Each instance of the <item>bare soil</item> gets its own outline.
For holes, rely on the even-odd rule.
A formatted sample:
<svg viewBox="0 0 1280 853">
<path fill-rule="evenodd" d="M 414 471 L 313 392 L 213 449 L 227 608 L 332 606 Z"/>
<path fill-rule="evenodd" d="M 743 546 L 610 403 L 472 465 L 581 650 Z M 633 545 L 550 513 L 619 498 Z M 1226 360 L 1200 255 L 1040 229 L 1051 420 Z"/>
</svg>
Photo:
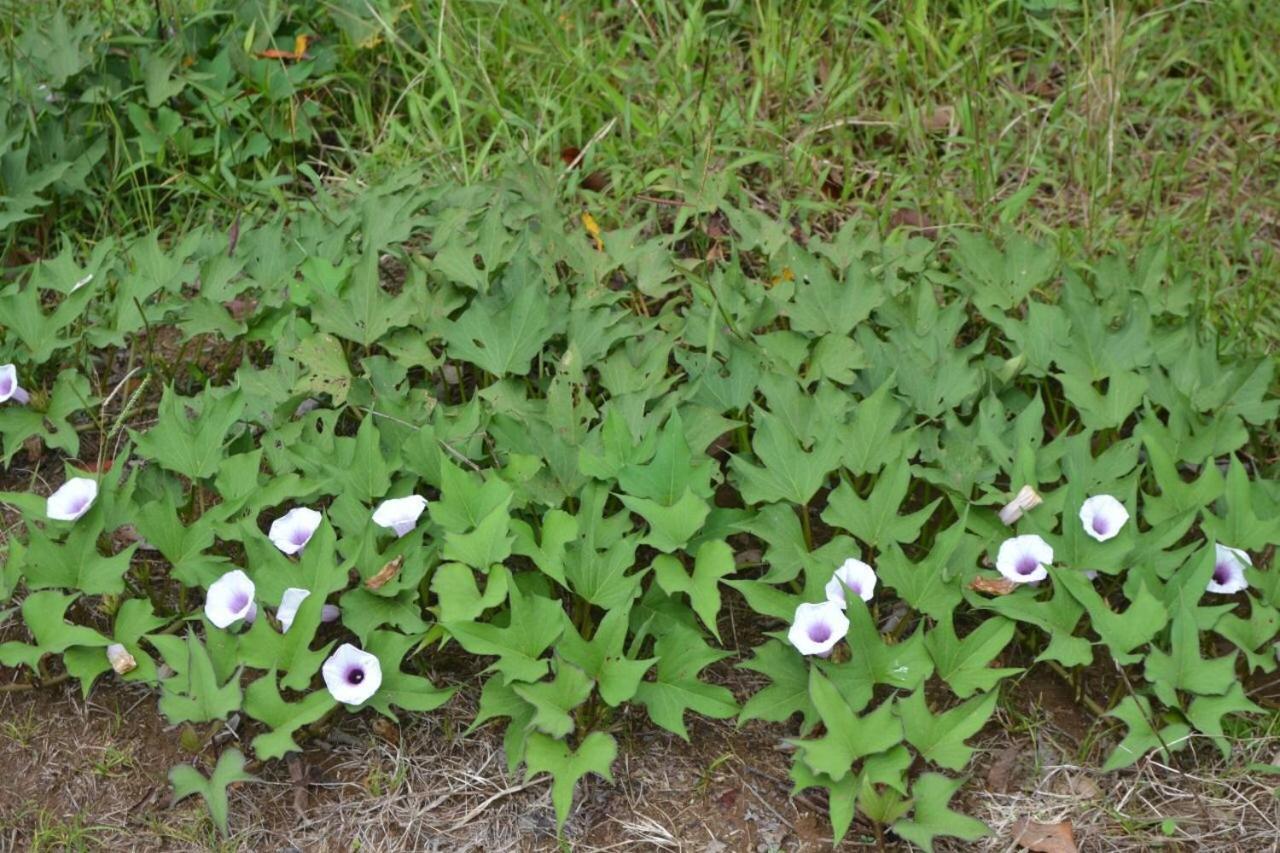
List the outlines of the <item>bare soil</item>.
<svg viewBox="0 0 1280 853">
<path fill-rule="evenodd" d="M 193 762 L 207 773 L 215 752 L 245 734 L 237 727 L 223 730 L 209 751 L 196 757 L 183 750 L 181 734 L 160 717 L 148 690 L 103 680 L 86 700 L 70 685 L 0 695 L 0 850 L 544 851 L 559 850 L 547 780 L 508 772 L 499 726 L 467 733 L 476 690 L 463 690 L 447 708 L 428 715 L 406 715 L 399 726 L 370 714 L 348 718 L 309 742 L 302 755 L 253 768 L 260 781 L 232 788 L 230 839 L 220 839 L 198 799 L 171 804 L 166 772 L 178 762 Z M 1274 763 L 1280 739 L 1262 736 L 1237 744 L 1235 764 L 1223 765 L 1207 741 L 1180 755 L 1176 768 L 1147 760 L 1131 770 L 1102 777 L 1095 769 L 1110 747 L 1109 725 L 1075 703 L 1072 688 L 1052 672 L 1036 668 L 1013 686 L 992 723 L 977 739 L 980 749 L 971 780 L 952 806 L 987 821 L 995 834 L 976 845 L 937 844 L 939 850 L 1015 850 L 1015 820 L 1071 821 L 1080 850 L 1276 850 L 1280 844 L 1277 778 L 1249 769 L 1249 762 Z M 770 851 L 832 850 L 824 797 L 812 789 L 792 798 L 785 726 L 690 720 L 691 745 L 658 730 L 636 713 L 618 721 L 620 750 L 612 784 L 592 777 L 581 787 L 563 839 L 574 850 Z M 877 849 L 872 827 L 856 822 L 840 850 Z M 885 849 L 907 849 L 890 836 Z"/>
</svg>

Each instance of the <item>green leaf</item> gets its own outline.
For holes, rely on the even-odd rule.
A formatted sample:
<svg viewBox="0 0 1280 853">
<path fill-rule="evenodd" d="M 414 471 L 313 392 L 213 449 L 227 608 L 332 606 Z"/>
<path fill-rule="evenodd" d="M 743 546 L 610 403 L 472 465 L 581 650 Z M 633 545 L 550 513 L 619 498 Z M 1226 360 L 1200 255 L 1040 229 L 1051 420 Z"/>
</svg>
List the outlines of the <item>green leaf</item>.
<svg viewBox="0 0 1280 853">
<path fill-rule="evenodd" d="M 208 513 L 195 521 L 191 526 L 184 526 L 180 521 L 174 495 L 167 491 L 160 500 L 147 503 L 138 508 L 135 518 L 135 525 L 139 534 L 159 551 L 171 565 L 170 576 L 188 586 L 208 587 L 229 569 L 229 561 L 223 556 L 205 554 L 215 542 L 214 517 Z"/>
<path fill-rule="evenodd" d="M 496 565 L 489 571 L 484 592 L 480 592 L 472 569 L 460 563 L 446 563 L 437 569 L 431 580 L 431 588 L 437 597 L 440 618 L 442 622 L 475 621 L 486 609 L 497 606 L 506 600 L 510 575 L 503 565 Z"/>
<path fill-rule="evenodd" d="M 430 626 L 423 620 L 421 602 L 416 590 L 405 589 L 393 596 L 382 596 L 361 587 L 345 592 L 339 600 L 342 623 L 364 644 L 371 633 L 379 627 L 390 625 L 410 634 L 420 634 L 426 632 Z"/>
<path fill-rule="evenodd" d="M 1159 749 L 1165 762 L 1170 758 L 1165 752 L 1165 747 L 1174 751 L 1182 749 L 1189 743 L 1190 727 L 1183 723 L 1178 722 L 1163 726 L 1158 735 L 1153 727 L 1153 716 L 1149 700 L 1145 696 L 1130 696 L 1124 698 L 1117 707 L 1106 714 L 1121 720 L 1128 728 L 1128 732 L 1101 768 L 1104 773 L 1129 767 L 1150 750 Z"/>
<path fill-rule="evenodd" d="M 998 695 L 995 690 L 972 698 L 956 707 L 937 715 L 929 712 L 923 688 L 896 702 L 907 740 L 922 757 L 941 767 L 953 770 L 962 770 L 968 762 L 974 750 L 963 742 L 982 728 L 993 713 Z"/>
<path fill-rule="evenodd" d="M 318 333 L 299 341 L 292 355 L 293 360 L 307 371 L 293 386 L 293 394 L 328 394 L 334 406 L 341 406 L 346 402 L 352 381 L 352 375 L 341 342 L 333 335 Z"/>
<path fill-rule="evenodd" d="M 60 372 L 54 383 L 44 411 L 37 410 L 34 405 L 21 406 L 12 404 L 0 406 L 0 435 L 3 439 L 3 463 L 8 465 L 30 436 L 40 436 L 46 448 L 65 451 L 69 457 L 78 456 L 80 447 L 79 433 L 71 419 L 74 414 L 97 403 L 97 398 L 92 394 L 89 381 L 76 370 L 68 368 Z"/>
<path fill-rule="evenodd" d="M 1116 373 L 1108 379 L 1108 387 L 1105 394 L 1098 391 L 1090 380 L 1083 376 L 1065 373 L 1057 375 L 1067 399 L 1078 411 L 1085 426 L 1093 430 L 1111 429 L 1120 427 L 1141 404 L 1149 382 L 1141 374 L 1125 371 Z"/>
<path fill-rule="evenodd" d="M 910 466 L 904 458 L 898 458 L 882 471 L 867 499 L 861 499 L 848 481 L 844 481 L 828 496 L 828 504 L 821 517 L 827 523 L 845 530 L 867 544 L 881 548 L 889 542 L 913 542 L 917 540 L 921 529 L 941 499 L 937 499 L 923 508 L 908 515 L 899 515 L 898 510 L 906 497 L 910 486 Z"/>
<path fill-rule="evenodd" d="M 468 309 L 453 322 L 444 324 L 441 329 L 450 357 L 464 360 L 477 366 L 493 376 L 522 375 L 528 372 L 531 360 L 536 356 L 557 328 L 552 319 L 553 300 L 548 296 L 546 287 L 542 282 L 528 281 L 519 283 L 509 300 L 497 291 L 473 299 Z M 559 316 L 559 299 L 555 305 Z"/>
<path fill-rule="evenodd" d="M 854 474 L 876 473 L 890 460 L 911 458 L 915 452 L 916 444 L 914 431 L 893 431 L 905 413 L 905 407 L 890 394 L 895 381 L 891 376 L 870 395 L 859 402 L 853 411 L 853 417 L 843 435 L 843 464 Z"/>
<path fill-rule="evenodd" d="M 614 609 L 606 613 L 589 642 L 584 640 L 574 628 L 566 629 L 557 646 L 557 653 L 571 663 L 583 669 L 596 683 L 601 697 L 610 705 L 615 707 L 631 699 L 636 693 L 645 674 L 655 662 L 656 658 L 634 660 L 625 655 L 624 646 L 627 636 L 628 619 L 630 607 Z"/>
<path fill-rule="evenodd" d="M 139 453 L 166 468 L 194 480 L 215 475 L 224 454 L 224 437 L 244 412 L 245 400 L 237 389 L 217 397 L 212 390 L 207 390 L 198 398 L 181 398 L 170 384 L 165 388 L 158 409 L 158 422 L 145 432 L 130 430 Z M 187 408 L 199 409 L 194 418 L 187 415 Z"/>
<path fill-rule="evenodd" d="M 808 273 L 796 282 L 794 301 L 789 311 L 792 330 L 822 335 L 831 334 L 845 338 L 885 300 L 885 294 L 878 281 L 866 274 L 865 268 L 858 264 L 852 265 L 844 281 L 838 281 L 828 272 L 825 264 L 818 262 L 806 265 Z"/>
<path fill-rule="evenodd" d="M 933 839 L 940 836 L 952 837 L 971 842 L 991 834 L 990 829 L 980 821 L 950 809 L 947 804 L 964 783 L 964 779 L 951 779 L 940 774 L 929 772 L 921 775 L 912 786 L 914 809 L 911 820 L 902 820 L 893 824 L 893 831 L 902 838 L 931 853 Z"/>
<path fill-rule="evenodd" d="M 859 792 L 858 787 L 861 781 L 858 774 L 846 773 L 836 780 L 825 774 L 813 772 L 804 761 L 798 759 L 792 762 L 790 776 L 794 784 L 793 795 L 807 788 L 820 787 L 828 791 L 828 805 L 830 821 L 832 825 L 834 844 L 838 846 L 847 833 L 854 816 L 855 801 Z"/>
<path fill-rule="evenodd" d="M 1220 696 L 1197 696 L 1190 704 L 1186 712 L 1187 719 L 1198 731 L 1211 737 L 1221 752 L 1223 759 L 1227 759 L 1231 752 L 1231 745 L 1223 730 L 1222 719 L 1225 715 L 1248 713 L 1261 714 L 1266 712 L 1246 696 L 1240 683 L 1233 682 L 1226 693 Z"/>
<path fill-rule="evenodd" d="M 768 503 L 785 501 L 805 506 L 823 484 L 828 473 L 837 466 L 842 448 L 839 442 L 830 439 L 816 442 L 811 451 L 805 451 L 799 440 L 789 431 L 780 418 L 762 410 L 756 414 L 756 428 L 751 442 L 755 456 L 764 467 L 755 465 L 736 455 L 729 463 L 746 504 Z"/>
<path fill-rule="evenodd" d="M 310 645 L 321 623 L 323 606 L 328 596 L 346 586 L 348 575 L 347 567 L 335 558 L 335 535 L 329 520 L 325 518 L 312 536 L 297 563 L 287 562 L 287 572 L 266 571 L 259 565 L 254 565 L 252 574 L 260 601 L 278 602 L 286 586 L 310 591 L 299 607 L 290 629 L 282 634 L 277 632 L 268 619 L 257 619 L 245 634 L 239 653 L 241 662 L 248 666 L 264 670 L 278 669 L 285 674 L 280 683 L 287 689 L 304 690 L 333 645 L 333 640 L 314 650 Z"/>
<path fill-rule="evenodd" d="M 58 654 L 74 646 L 87 646 L 102 649 L 111 642 L 98 632 L 88 627 L 68 623 L 65 619 L 66 610 L 77 600 L 79 594 L 63 594 L 52 590 L 29 593 L 22 605 L 23 620 L 35 639 L 34 645 L 13 641 L 0 643 L 0 665 L 14 667 L 21 664 L 35 670 L 43 654 Z"/>
<path fill-rule="evenodd" d="M 656 450 L 651 460 L 644 464 L 632 464 L 625 467 L 618 473 L 618 484 L 626 495 L 652 502 L 664 507 L 673 507 L 691 493 L 698 498 L 707 498 L 711 494 L 710 479 L 713 468 L 713 461 L 702 455 L 696 465 L 685 435 L 683 422 L 678 412 L 673 412 L 658 435 Z"/>
<path fill-rule="evenodd" d="M 965 526 L 967 515 L 966 509 L 957 522 L 937 535 L 933 548 L 920 563 L 912 563 L 897 544 L 890 544 L 883 552 L 877 565 L 877 572 L 882 581 L 897 592 L 913 608 L 938 620 L 952 611 L 962 598 L 958 573 L 961 566 L 971 566 L 981 547 L 980 541 L 966 533 Z"/>
<path fill-rule="evenodd" d="M 601 732 L 593 732 L 584 739 L 575 752 L 564 742 L 536 732 L 529 735 L 525 756 L 527 768 L 526 780 L 544 771 L 552 776 L 552 799 L 556 813 L 558 827 L 562 827 L 568 816 L 577 783 L 586 773 L 595 773 L 612 783 L 611 768 L 617 754 L 616 742 L 611 735 Z"/>
<path fill-rule="evenodd" d="M 991 661 L 999 655 L 1013 638 L 1015 627 L 1012 621 L 998 617 L 988 618 L 961 640 L 957 638 L 953 627 L 951 614 L 947 614 L 925 637 L 924 641 L 939 675 L 959 698 L 965 698 L 977 692 L 990 690 L 1005 677 L 1023 671 L 1019 668 L 989 668 Z"/>
<path fill-rule="evenodd" d="M 173 790 L 173 802 L 178 802 L 193 794 L 198 794 L 203 798 L 218 829 L 225 837 L 228 833 L 228 802 L 227 789 L 231 784 L 247 781 L 256 781 L 256 777 L 244 772 L 245 760 L 243 754 L 233 746 L 222 752 L 210 777 L 206 779 L 195 768 L 185 764 L 176 766 L 170 770 L 169 777 Z"/>
<path fill-rule="evenodd" d="M 732 716 L 739 710 L 731 692 L 723 687 L 709 684 L 698 679 L 698 675 L 707 665 L 728 657 L 730 653 L 713 650 L 694 630 L 673 626 L 671 630 L 655 642 L 654 654 L 658 661 L 655 680 L 642 682 L 636 693 L 636 699 L 645 705 L 653 722 L 689 741 L 683 718 L 687 709 L 718 720 Z"/>
<path fill-rule="evenodd" d="M 1267 672 L 1274 671 L 1278 663 L 1271 643 L 1280 633 L 1280 611 L 1256 600 L 1251 603 L 1250 617 L 1247 621 L 1232 613 L 1225 614 L 1215 623 L 1213 630 L 1236 645 L 1246 657 L 1250 671 L 1257 669 Z"/>
<path fill-rule="evenodd" d="M 1038 600 L 1036 591 L 1025 587 L 1005 596 L 988 599 L 973 594 L 976 606 L 997 612 L 1013 620 L 1037 626 L 1049 634 L 1049 643 L 1035 661 L 1055 661 L 1069 667 L 1088 665 L 1093 659 L 1092 644 L 1087 638 L 1072 636 L 1085 609 L 1063 585 L 1054 583 L 1052 599 L 1045 601 Z"/>
<path fill-rule="evenodd" d="M 523 521 L 512 519 L 511 528 L 515 536 L 512 548 L 513 553 L 529 557 L 542 572 L 555 580 L 563 587 L 568 587 L 568 582 L 564 575 L 565 551 L 567 545 L 578 537 L 578 523 L 575 517 L 560 509 L 551 509 L 543 516 L 540 541 L 536 539 L 532 527 Z"/>
<path fill-rule="evenodd" d="M 923 643 L 923 626 L 910 637 L 895 643 L 886 642 L 879 632 L 865 603 L 860 598 L 852 597 L 845 610 L 851 626 L 845 640 L 855 652 L 849 661 L 838 664 L 821 661 L 816 665 L 834 683 L 853 710 L 860 711 L 870 702 L 875 685 L 887 685 L 913 691 L 931 674 L 933 667 Z"/>
<path fill-rule="evenodd" d="M 1280 514 L 1264 519 L 1259 516 L 1254 508 L 1253 489 L 1240 458 L 1233 454 L 1228 471 L 1224 496 L 1227 510 L 1224 515 L 1206 513 L 1201 520 L 1206 534 L 1222 542 L 1243 550 L 1261 550 L 1280 540 Z"/>
<path fill-rule="evenodd" d="M 687 574 L 679 559 L 669 555 L 659 555 L 653 562 L 655 578 L 660 587 L 670 596 L 680 592 L 688 593 L 694 611 L 716 638 L 720 639 L 717 622 L 721 602 L 719 583 L 722 578 L 734 572 L 736 568 L 733 553 L 728 544 L 721 540 L 707 540 L 699 547 L 692 574 Z"/>
<path fill-rule="evenodd" d="M 498 656 L 491 668 L 503 673 L 505 685 L 515 681 L 531 682 L 539 680 L 547 672 L 548 662 L 539 656 L 559 638 L 564 628 L 563 611 L 559 602 L 534 594 L 524 595 L 515 583 L 509 586 L 510 620 L 506 627 L 472 621 L 443 623 L 446 629 L 469 653 Z"/>
<path fill-rule="evenodd" d="M 98 550 L 98 538 L 103 526 L 102 510 L 96 505 L 88 514 L 77 521 L 64 541 L 60 543 L 49 537 L 45 530 L 29 526 L 28 548 L 22 567 L 22 572 L 30 589 L 57 587 L 78 590 L 86 594 L 118 594 L 124 591 L 124 576 L 137 545 L 131 545 L 119 553 L 109 557 L 101 555 Z"/>
<path fill-rule="evenodd" d="M 467 533 L 445 532 L 442 554 L 445 559 L 457 561 L 477 569 L 484 570 L 494 564 L 499 563 L 510 555 L 513 538 L 509 533 L 511 520 L 508 505 L 504 503 L 479 522 L 475 529 Z"/>
<path fill-rule="evenodd" d="M 809 667 L 805 659 L 787 645 L 774 638 L 753 649 L 754 657 L 739 664 L 740 668 L 751 670 L 767 676 L 772 682 L 757 692 L 745 703 L 739 716 L 739 725 L 755 718 L 771 722 L 785 722 L 798 712 L 802 715 L 800 730 L 802 734 L 811 730 L 819 714 L 809 697 Z"/>
<path fill-rule="evenodd" d="M 1096 591 L 1090 581 L 1079 571 L 1049 567 L 1049 573 L 1054 585 L 1064 587 L 1088 612 L 1092 628 L 1107 645 L 1115 657 L 1123 662 L 1128 660 L 1130 654 L 1156 636 L 1168 621 L 1169 615 L 1165 607 L 1148 589 L 1145 583 L 1140 585 L 1129 607 L 1122 613 L 1115 613 Z"/>
<path fill-rule="evenodd" d="M 299 702 L 289 703 L 282 698 L 277 685 L 276 674 L 274 670 L 254 680 L 245 691 L 244 710 L 250 716 L 266 724 L 272 730 L 255 736 L 251 745 L 259 759 L 264 760 L 283 757 L 287 753 L 302 750 L 292 737 L 297 730 L 324 717 L 337 704 L 327 690 L 316 690 L 309 693 Z"/>
<path fill-rule="evenodd" d="M 175 650 L 161 646 L 166 662 L 179 674 L 161 682 L 162 692 L 159 702 L 159 710 L 172 722 L 205 722 L 224 719 L 241 707 L 242 694 L 238 672 L 224 683 L 220 684 L 208 651 L 192 632 L 188 632 L 186 643 L 178 642 Z M 174 655 L 178 649 L 184 654 Z"/>
<path fill-rule="evenodd" d="M 535 709 L 529 724 L 538 730 L 555 738 L 564 738 L 571 734 L 575 727 L 571 712 L 585 701 L 591 694 L 593 683 L 590 677 L 580 668 L 570 663 L 561 662 L 556 668 L 556 674 L 550 682 L 545 680 L 530 684 L 514 684 L 511 689 Z"/>
<path fill-rule="evenodd" d="M 707 501 L 687 489 L 674 505 L 667 507 L 655 501 L 625 495 L 621 496 L 622 503 L 631 511 L 643 517 L 649 526 L 649 532 L 642 542 L 666 553 L 673 552 L 685 546 L 701 528 L 711 508 Z"/>
<path fill-rule="evenodd" d="M 870 713 L 860 716 L 853 710 L 833 684 L 816 668 L 810 672 L 810 697 L 826 729 L 826 733 L 818 739 L 793 741 L 799 750 L 799 756 L 811 770 L 838 780 L 850 773 L 855 762 L 860 758 L 889 749 L 902 741 L 903 729 L 893 712 L 893 703 L 885 701 Z"/>
<path fill-rule="evenodd" d="M 1210 460 L 1196 480 L 1191 482 L 1185 481 L 1174 457 L 1157 432 L 1144 421 L 1137 430 L 1147 451 L 1149 468 L 1160 491 L 1159 495 L 1145 494 L 1143 501 L 1143 516 L 1152 527 L 1190 511 L 1198 511 L 1210 504 L 1222 494 L 1224 487 L 1223 479 L 1216 465 Z"/>
<path fill-rule="evenodd" d="M 1207 660 L 1201 656 L 1199 627 L 1197 621 L 1194 593 L 1185 589 L 1180 593 L 1177 606 L 1173 613 L 1169 652 L 1154 646 L 1146 656 L 1144 676 L 1150 682 L 1157 697 L 1168 706 L 1176 707 L 1180 705 L 1176 690 L 1204 696 L 1223 696 L 1235 682 L 1235 654 Z"/>
<path fill-rule="evenodd" d="M 310 292 L 314 301 L 311 313 L 313 321 L 323 330 L 366 347 L 372 346 L 391 329 L 408 324 L 412 315 L 408 309 L 413 295 L 409 287 L 396 297 L 389 296 L 381 286 L 377 252 L 366 252 L 360 257 L 341 296 L 335 296 L 318 287 Z"/>
<path fill-rule="evenodd" d="M 116 613 L 111 638 L 113 642 L 122 644 L 135 660 L 136 668 L 120 677 L 130 682 L 156 682 L 158 675 L 154 660 L 140 641 L 144 636 L 165 626 L 168 621 L 155 615 L 150 600 L 143 598 L 131 598 L 121 603 Z M 69 673 L 81 681 L 82 694 L 86 697 L 96 678 L 110 670 L 111 665 L 101 645 L 70 647 L 64 654 L 63 661 Z"/>
<path fill-rule="evenodd" d="M 406 672 L 401 668 L 409 649 L 419 646 L 419 638 L 392 631 L 377 631 L 370 634 L 364 650 L 378 658 L 383 678 L 382 683 L 376 692 L 365 704 L 376 709 L 385 716 L 396 719 L 393 706 L 407 711 L 424 712 L 438 708 L 452 697 L 457 688 L 439 688 L 425 677 Z"/>
</svg>

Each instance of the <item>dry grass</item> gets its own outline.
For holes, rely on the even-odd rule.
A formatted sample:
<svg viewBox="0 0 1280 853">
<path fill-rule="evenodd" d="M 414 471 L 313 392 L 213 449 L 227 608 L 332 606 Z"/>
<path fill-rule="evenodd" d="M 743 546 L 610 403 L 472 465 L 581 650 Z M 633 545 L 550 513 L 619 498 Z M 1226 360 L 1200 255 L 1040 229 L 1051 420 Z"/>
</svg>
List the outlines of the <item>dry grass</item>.
<svg viewBox="0 0 1280 853">
<path fill-rule="evenodd" d="M 198 801 L 169 805 L 166 770 L 184 757 L 145 689 L 112 686 L 83 701 L 73 689 L 0 696 L 0 763 L 15 779 L 0 792 L 0 849 L 411 851 L 547 851 L 558 849 L 547 781 L 509 773 L 497 725 L 466 733 L 473 710 L 465 696 L 432 715 L 407 715 L 399 728 L 372 716 L 348 719 L 291 760 L 269 763 L 257 772 L 261 781 L 232 789 L 230 840 L 219 840 Z M 1207 741 L 1179 755 L 1179 767 L 1147 759 L 1127 771 L 1104 776 L 1092 770 L 1108 747 L 1091 736 L 1082 741 L 1073 720 L 1039 705 L 1040 717 L 1002 714 L 983 738 L 979 773 L 953 806 L 984 820 L 995 834 L 977 845 L 937 843 L 937 850 L 1013 851 L 1012 826 L 1022 816 L 1045 822 L 1070 820 L 1082 851 L 1184 850 L 1213 851 L 1276 850 L 1280 834 L 1280 806 L 1273 790 L 1280 779 L 1249 768 L 1277 761 L 1280 736 L 1236 741 L 1230 763 L 1222 762 Z M 778 748 L 783 727 L 695 721 L 691 747 L 628 716 L 619 721 L 621 750 L 612 785 L 591 777 L 581 790 L 563 838 L 576 851 L 818 851 L 831 849 L 823 802 L 811 792 L 789 798 L 788 755 Z M 875 849 L 869 827 L 855 824 L 841 850 Z"/>
</svg>

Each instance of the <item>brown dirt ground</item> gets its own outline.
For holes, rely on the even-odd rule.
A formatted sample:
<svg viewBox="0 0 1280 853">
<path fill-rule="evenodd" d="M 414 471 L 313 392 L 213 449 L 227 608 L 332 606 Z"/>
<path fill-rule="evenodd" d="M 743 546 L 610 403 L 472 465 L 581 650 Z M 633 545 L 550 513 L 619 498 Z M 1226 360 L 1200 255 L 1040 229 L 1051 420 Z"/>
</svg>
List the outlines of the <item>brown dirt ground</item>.
<svg viewBox="0 0 1280 853">
<path fill-rule="evenodd" d="M 349 719 L 309 743 L 303 755 L 256 768 L 260 781 L 232 788 L 230 839 L 220 840 L 197 799 L 171 805 L 166 773 L 173 764 L 194 759 L 180 747 L 180 734 L 159 717 L 148 689 L 103 681 L 85 700 L 72 685 L 0 695 L 0 769 L 8 779 L 0 788 L 0 850 L 547 851 L 558 849 L 547 782 L 508 773 L 498 726 L 466 734 L 476 690 L 464 690 L 446 708 L 429 715 L 406 715 L 400 727 L 369 714 Z M 987 821 L 994 836 L 973 845 L 938 843 L 937 850 L 1014 850 L 1014 820 L 1072 821 L 1080 850 L 1276 850 L 1280 844 L 1279 778 L 1248 770 L 1249 762 L 1275 763 L 1280 738 L 1260 737 L 1238 744 L 1235 763 L 1224 766 L 1208 743 L 1197 744 L 1172 767 L 1145 760 L 1137 768 L 1104 777 L 1094 772 L 1106 750 L 1105 725 L 1075 705 L 1070 686 L 1038 667 L 1021 680 L 976 742 L 979 749 L 972 780 L 952 806 Z M 824 798 L 812 790 L 791 798 L 784 726 L 691 720 L 691 746 L 635 717 L 621 720 L 614 785 L 592 777 L 580 791 L 564 835 L 569 847 L 577 851 L 662 850 L 720 853 L 831 850 Z M 840 850 L 877 849 L 870 827 L 856 822 Z M 233 745 L 241 733 L 227 728 L 216 741 Z M 889 838 L 888 850 L 906 849 Z"/>
</svg>

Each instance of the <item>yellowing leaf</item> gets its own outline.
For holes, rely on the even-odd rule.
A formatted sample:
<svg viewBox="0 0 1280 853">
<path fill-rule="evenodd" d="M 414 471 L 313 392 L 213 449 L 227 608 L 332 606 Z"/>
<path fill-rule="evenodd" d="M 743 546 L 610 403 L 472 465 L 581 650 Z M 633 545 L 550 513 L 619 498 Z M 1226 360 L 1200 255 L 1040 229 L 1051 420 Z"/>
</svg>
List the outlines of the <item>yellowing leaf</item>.
<svg viewBox="0 0 1280 853">
<path fill-rule="evenodd" d="M 601 229 L 598 223 L 590 213 L 584 211 L 580 217 L 584 227 L 593 240 L 598 251 L 604 251 L 604 245 L 601 236 Z"/>
</svg>

